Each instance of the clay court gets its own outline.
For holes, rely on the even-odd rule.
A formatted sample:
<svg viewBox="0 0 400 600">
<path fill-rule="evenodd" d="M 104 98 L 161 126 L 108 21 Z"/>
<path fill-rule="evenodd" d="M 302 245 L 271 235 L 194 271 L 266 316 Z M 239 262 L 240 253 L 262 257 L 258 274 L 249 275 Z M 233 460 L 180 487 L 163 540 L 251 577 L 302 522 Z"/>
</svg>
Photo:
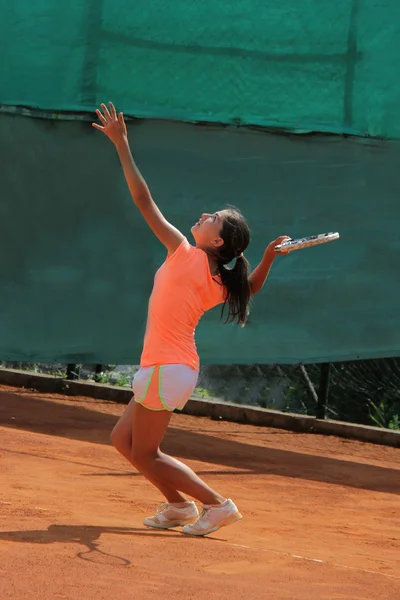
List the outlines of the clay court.
<svg viewBox="0 0 400 600">
<path fill-rule="evenodd" d="M 0 445 L 1 467 L 0 507 L 0 600 L 40 599 L 97 600 L 207 599 L 334 600 L 397 600 L 400 596 L 400 500 L 400 453 L 398 449 L 329 437 L 228 423 L 175 414 L 163 448 L 186 462 L 222 493 L 234 499 L 244 516 L 241 522 L 202 539 L 185 538 L 178 530 L 166 532 L 144 529 L 141 519 L 152 513 L 161 496 L 114 451 L 108 436 L 124 406 L 91 399 L 47 395 L 2 386 L 0 392 Z"/>
</svg>

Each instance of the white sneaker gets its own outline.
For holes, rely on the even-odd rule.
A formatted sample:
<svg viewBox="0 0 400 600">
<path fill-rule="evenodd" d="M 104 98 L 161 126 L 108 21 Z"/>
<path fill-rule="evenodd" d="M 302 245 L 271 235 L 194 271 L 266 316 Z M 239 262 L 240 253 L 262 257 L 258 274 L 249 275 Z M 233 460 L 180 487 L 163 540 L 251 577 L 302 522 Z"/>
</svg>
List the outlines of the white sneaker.
<svg viewBox="0 0 400 600">
<path fill-rule="evenodd" d="M 242 516 L 233 501 L 228 498 L 223 504 L 216 506 L 204 506 L 201 514 L 198 520 L 193 525 L 189 524 L 184 527 L 182 531 L 185 534 L 195 536 L 203 536 L 216 531 L 222 527 L 232 524 L 242 518 Z"/>
<path fill-rule="evenodd" d="M 161 529 L 167 529 L 186 525 L 187 524 L 193 523 L 197 520 L 199 513 L 196 505 L 194 502 L 188 501 L 185 506 L 177 506 L 168 502 L 161 505 L 158 508 L 155 515 L 151 517 L 145 518 L 143 522 L 145 526 Z"/>
</svg>

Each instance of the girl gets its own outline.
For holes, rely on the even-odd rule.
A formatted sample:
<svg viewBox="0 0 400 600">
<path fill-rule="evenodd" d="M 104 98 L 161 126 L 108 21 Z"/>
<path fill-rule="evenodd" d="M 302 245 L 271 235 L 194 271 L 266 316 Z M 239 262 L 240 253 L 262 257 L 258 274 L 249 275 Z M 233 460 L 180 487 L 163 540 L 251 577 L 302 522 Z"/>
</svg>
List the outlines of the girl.
<svg viewBox="0 0 400 600">
<path fill-rule="evenodd" d="M 262 261 L 249 276 L 249 265 L 243 254 L 250 241 L 249 227 L 240 212 L 235 209 L 225 209 L 212 214 L 204 213 L 191 230 L 196 246 L 191 245 L 183 234 L 166 220 L 152 198 L 150 192 L 133 159 L 128 142 L 127 129 L 121 112 L 118 116 L 112 102 L 108 107 L 103 104 L 96 112 L 102 125 L 92 124 L 95 128 L 103 132 L 115 145 L 132 198 L 149 226 L 167 250 L 167 258 L 156 274 L 148 310 L 148 317 L 140 368 L 133 380 L 134 396 L 111 434 L 112 442 L 116 449 L 164 495 L 167 502 L 161 505 L 154 516 L 145 519 L 144 524 L 151 527 L 166 529 L 183 525 L 184 534 L 203 536 L 241 519 L 241 515 L 233 501 L 224 497 L 209 487 L 187 466 L 162 452 L 160 446 L 174 410 L 182 410 L 195 388 L 198 379 L 199 361 L 194 339 L 195 328 L 204 312 L 218 305 L 227 310 L 227 321 L 235 321 L 241 325 L 245 324 L 250 297 L 262 288 L 275 257 L 274 246 L 289 238 L 284 235 L 268 245 Z M 194 501 L 188 501 L 186 495 L 196 499 L 204 506 L 200 515 Z M 235 259 L 234 268 L 225 267 Z"/>
</svg>

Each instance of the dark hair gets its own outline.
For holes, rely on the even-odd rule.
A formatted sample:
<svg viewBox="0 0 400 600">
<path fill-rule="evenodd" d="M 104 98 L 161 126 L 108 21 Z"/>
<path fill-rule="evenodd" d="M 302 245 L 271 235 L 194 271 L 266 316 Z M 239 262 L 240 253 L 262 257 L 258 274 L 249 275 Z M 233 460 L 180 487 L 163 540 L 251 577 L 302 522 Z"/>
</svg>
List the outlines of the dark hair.
<svg viewBox="0 0 400 600">
<path fill-rule="evenodd" d="M 239 210 L 235 208 L 230 208 L 225 211 L 224 219 L 220 235 L 224 243 L 217 251 L 216 258 L 219 272 L 221 280 L 227 291 L 226 299 L 221 311 L 221 318 L 227 305 L 228 307 L 228 314 L 225 323 L 236 321 L 240 325 L 244 326 L 246 320 L 250 300 L 249 267 L 249 263 L 243 255 L 249 244 L 250 240 L 250 230 L 245 219 Z M 225 266 L 236 258 L 236 262 L 232 268 Z"/>
</svg>

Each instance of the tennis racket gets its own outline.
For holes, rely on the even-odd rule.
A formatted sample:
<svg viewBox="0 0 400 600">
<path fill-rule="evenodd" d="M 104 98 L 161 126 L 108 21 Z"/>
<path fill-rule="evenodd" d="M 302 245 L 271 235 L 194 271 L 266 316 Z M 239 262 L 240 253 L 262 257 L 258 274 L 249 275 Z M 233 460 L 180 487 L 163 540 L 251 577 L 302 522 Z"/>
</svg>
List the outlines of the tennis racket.
<svg viewBox="0 0 400 600">
<path fill-rule="evenodd" d="M 335 232 L 331 232 L 322 234 L 295 239 L 288 240 L 274 247 L 276 252 L 289 252 L 322 244 L 334 241 L 340 238 L 339 233 Z"/>
</svg>

